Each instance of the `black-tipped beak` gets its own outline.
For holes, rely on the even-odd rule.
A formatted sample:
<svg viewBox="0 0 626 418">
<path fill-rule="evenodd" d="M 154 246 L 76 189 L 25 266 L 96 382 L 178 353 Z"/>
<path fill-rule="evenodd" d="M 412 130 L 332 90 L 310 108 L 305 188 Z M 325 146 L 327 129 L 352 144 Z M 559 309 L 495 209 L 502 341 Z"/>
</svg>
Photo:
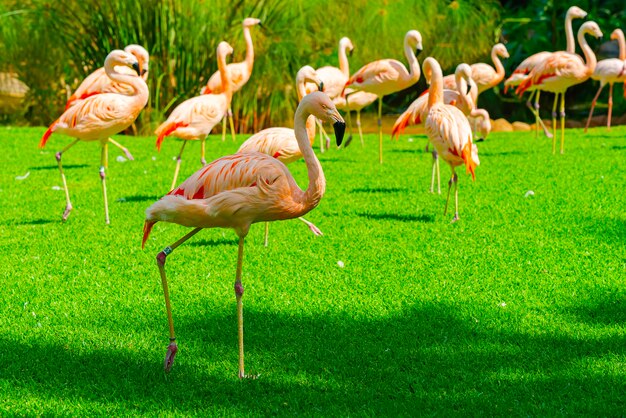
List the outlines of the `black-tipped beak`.
<svg viewBox="0 0 626 418">
<path fill-rule="evenodd" d="M 139 63 L 138 62 L 134 62 L 132 65 L 132 68 L 136 71 L 137 75 L 141 75 L 141 72 L 139 67 Z"/>
<path fill-rule="evenodd" d="M 142 69 L 141 72 L 141 76 L 142 76 L 148 72 L 148 70 L 144 69 Z"/>
<path fill-rule="evenodd" d="M 421 48 L 417 48 L 415 52 L 415 55 L 418 56 L 419 56 L 422 51 L 422 49 Z"/>
<path fill-rule="evenodd" d="M 350 49 L 352 50 L 349 50 L 348 55 L 350 57 L 352 57 L 354 49 Z"/>
<path fill-rule="evenodd" d="M 342 122 L 338 121 L 333 124 L 334 134 L 335 132 L 336 142 L 337 146 L 341 146 L 346 128 L 346 126 L 345 122 Z"/>
<path fill-rule="evenodd" d="M 321 81 L 318 85 L 318 90 L 322 92 L 324 91 L 324 83 L 322 82 Z"/>
<path fill-rule="evenodd" d="M 470 84 L 469 86 L 468 84 L 467 89 L 466 95 L 469 95 L 471 88 Z"/>
<path fill-rule="evenodd" d="M 259 27 L 264 28 L 266 27 L 261 23 L 263 22 L 259 22 L 258 25 Z"/>
</svg>

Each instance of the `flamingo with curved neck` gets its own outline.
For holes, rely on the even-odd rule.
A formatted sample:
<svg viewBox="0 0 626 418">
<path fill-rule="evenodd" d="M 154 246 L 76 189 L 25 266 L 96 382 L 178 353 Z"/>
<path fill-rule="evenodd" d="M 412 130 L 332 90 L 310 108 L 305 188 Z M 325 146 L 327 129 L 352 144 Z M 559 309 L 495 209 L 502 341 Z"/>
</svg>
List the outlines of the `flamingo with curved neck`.
<svg viewBox="0 0 626 418">
<path fill-rule="evenodd" d="M 147 209 L 142 246 L 146 243 L 153 226 L 158 220 L 195 228 L 156 256 L 164 291 L 170 334 L 170 341 L 164 363 L 165 370 L 169 371 L 172 366 L 177 349 L 165 270 L 166 258 L 180 245 L 204 228 L 233 228 L 239 237 L 238 258 L 234 288 L 237 302 L 239 354 L 239 378 L 245 378 L 244 359 L 243 305 L 242 298 L 244 290 L 241 279 L 245 238 L 251 225 L 258 222 L 291 219 L 305 214 L 317 206 L 325 191 L 326 184 L 323 170 L 310 144 L 306 127 L 307 118 L 311 115 L 335 124 L 337 141 L 340 145 L 345 128 L 345 124 L 329 97 L 320 92 L 313 92 L 303 98 L 296 111 L 294 121 L 296 139 L 303 155 L 307 168 L 309 183 L 306 190 L 301 190 L 285 165 L 276 159 L 261 153 L 239 153 L 219 158 L 197 172 L 175 189 Z"/>
<path fill-rule="evenodd" d="M 405 34 L 403 47 L 409 66 L 409 70 L 400 62 L 393 59 L 386 59 L 375 61 L 365 65 L 360 69 L 346 82 L 342 96 L 345 96 L 345 89 L 350 88 L 356 91 L 363 91 L 375 94 L 379 97 L 378 115 L 379 137 L 379 161 L 382 165 L 383 160 L 382 139 L 382 100 L 384 96 L 394 93 L 409 87 L 416 83 L 419 79 L 420 75 L 420 67 L 416 56 L 422 51 L 422 38 L 420 33 L 416 30 L 410 30 Z"/>
<path fill-rule="evenodd" d="M 105 223 L 110 224 L 109 216 L 105 177 L 105 170 L 108 165 L 108 144 L 111 143 L 125 150 L 120 144 L 109 137 L 120 132 L 129 127 L 135 120 L 148 101 L 149 92 L 146 83 L 139 75 L 140 71 L 138 60 L 132 54 L 119 50 L 115 50 L 107 55 L 104 66 L 104 70 L 109 78 L 129 90 L 130 94 L 106 93 L 97 94 L 77 102 L 66 110 L 56 121 L 52 123 L 43 136 L 39 145 L 43 149 L 53 131 L 77 138 L 73 142 L 55 154 L 61 176 L 66 197 L 66 206 L 62 219 L 66 221 L 72 209 L 66 179 L 61 162 L 62 154 L 80 141 L 101 141 L 101 158 L 100 175 L 103 192 L 105 215 Z M 135 69 L 135 75 L 119 72 L 120 66 Z"/>
<path fill-rule="evenodd" d="M 556 111 L 558 98 L 561 94 L 560 114 L 561 118 L 561 153 L 564 153 L 565 98 L 565 92 L 569 87 L 586 81 L 594 72 L 597 62 L 596 56 L 586 41 L 585 35 L 589 34 L 597 38 L 601 37 L 602 33 L 596 22 L 588 21 L 579 28 L 577 39 L 584 55 L 584 62 L 578 55 L 562 51 L 553 53 L 544 61 L 536 66 L 529 75 L 516 89 L 517 94 L 521 94 L 532 86 L 536 86 L 542 90 L 555 93 L 555 98 L 553 106 L 553 153 L 556 153 Z"/>
</svg>

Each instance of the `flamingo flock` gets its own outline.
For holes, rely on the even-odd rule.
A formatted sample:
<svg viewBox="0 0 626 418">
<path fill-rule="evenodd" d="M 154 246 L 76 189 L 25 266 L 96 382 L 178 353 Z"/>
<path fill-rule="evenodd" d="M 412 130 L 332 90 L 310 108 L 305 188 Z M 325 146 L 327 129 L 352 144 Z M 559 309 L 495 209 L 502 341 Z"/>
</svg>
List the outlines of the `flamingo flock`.
<svg viewBox="0 0 626 418">
<path fill-rule="evenodd" d="M 333 125 L 338 147 L 342 142 L 346 123 L 339 112 L 357 111 L 357 126 L 364 145 L 360 122 L 360 110 L 378 99 L 379 163 L 383 163 L 382 106 L 384 97 L 414 85 L 423 73 L 429 88 L 412 103 L 394 124 L 392 136 L 397 138 L 408 125 L 423 123 L 428 140 L 434 146 L 431 188 L 433 193 L 435 177 L 439 178 L 439 157 L 450 166 L 451 172 L 444 211 L 447 215 L 451 193 L 454 188 L 454 223 L 459 220 L 458 167 L 464 167 L 473 180 L 480 162 L 475 138 L 485 139 L 491 130 L 489 113 L 477 107 L 479 94 L 499 85 L 506 77 L 501 59 L 510 57 L 504 44 L 498 42 L 491 50 L 493 66 L 483 63 L 460 63 L 453 74 L 444 77 L 440 63 L 433 57 L 424 58 L 421 68 L 417 57 L 423 48 L 421 32 L 409 30 L 404 37 L 403 51 L 409 67 L 394 59 L 374 60 L 350 75 L 348 55 L 356 48 L 348 37 L 340 38 L 338 50 L 339 67 L 325 66 L 315 69 L 308 65 L 301 66 L 295 78 L 298 99 L 293 128 L 273 127 L 257 132 L 246 140 L 233 155 L 222 156 L 207 164 L 205 157 L 205 140 L 215 126 L 222 121 L 222 140 L 229 120 L 234 141 L 235 135 L 231 107 L 233 94 L 244 87 L 253 73 L 254 55 L 251 28 L 262 23 L 258 18 L 245 18 L 242 23 L 247 57 L 241 62 L 227 64 L 227 57 L 235 51 L 226 41 L 220 42 L 216 50 L 218 71 L 211 76 L 199 95 L 181 102 L 155 131 L 158 150 L 166 137 L 179 138 L 182 142 L 169 192 L 146 209 L 142 243 L 144 247 L 156 223 L 173 223 L 193 229 L 158 253 L 156 259 L 164 294 L 170 337 L 163 368 L 170 371 L 178 350 L 165 267 L 167 256 L 205 228 L 233 228 L 239 239 L 234 287 L 237 309 L 240 378 L 250 377 L 244 367 L 243 289 L 242 278 L 244 242 L 253 223 L 266 223 L 264 245 L 268 246 L 268 222 L 299 218 L 318 236 L 322 233 L 314 224 L 302 218 L 319 204 L 327 189 L 324 171 L 313 149 L 317 119 L 322 134 L 324 121 Z M 68 220 L 72 207 L 61 156 L 80 141 L 99 141 L 101 146 L 100 175 L 103 195 L 105 224 L 110 224 L 105 175 L 108 164 L 108 143 L 117 146 L 132 160 L 132 153 L 110 137 L 129 127 L 148 103 L 148 81 L 149 53 L 140 45 L 129 45 L 123 50 L 113 50 L 107 56 L 102 67 L 88 76 L 69 99 L 62 115 L 50 125 L 41 139 L 40 147 L 44 147 L 53 133 L 68 135 L 75 139 L 55 154 L 66 198 L 62 221 Z M 565 96 L 566 89 L 590 79 L 601 81 L 589 114 L 590 119 L 598 97 L 606 84 L 610 84 L 608 128 L 611 122 L 613 84 L 626 80 L 626 46 L 623 32 L 617 28 L 610 36 L 620 44 L 620 57 L 598 62 L 585 36 L 601 37 L 602 33 L 595 21 L 584 22 L 578 31 L 577 40 L 585 58 L 575 54 L 572 20 L 586 17 L 586 12 L 576 6 L 568 10 L 565 21 L 567 51 L 540 52 L 523 61 L 505 82 L 505 88 L 515 88 L 516 93 L 532 92 L 527 104 L 546 134 L 553 138 L 553 153 L 556 149 L 556 112 L 560 94 L 561 154 L 564 150 Z M 201 167 L 179 185 L 178 178 L 184 148 L 190 140 L 201 141 Z M 551 134 L 539 116 L 539 91 L 555 93 Z M 309 185 L 304 190 L 299 187 L 286 165 L 301 158 L 306 166 Z"/>
</svg>

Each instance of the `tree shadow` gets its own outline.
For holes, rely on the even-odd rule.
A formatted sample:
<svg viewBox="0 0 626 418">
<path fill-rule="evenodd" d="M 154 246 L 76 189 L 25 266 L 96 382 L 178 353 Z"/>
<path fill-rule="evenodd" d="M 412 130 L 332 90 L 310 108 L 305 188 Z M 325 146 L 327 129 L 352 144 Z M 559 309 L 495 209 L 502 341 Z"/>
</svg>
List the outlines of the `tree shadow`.
<svg viewBox="0 0 626 418">
<path fill-rule="evenodd" d="M 373 214 L 369 213 L 357 213 L 358 216 L 373 220 L 386 220 L 406 222 L 419 222 L 430 223 L 434 222 L 434 216 L 428 214 L 414 215 L 403 214 L 389 213 Z"/>
<path fill-rule="evenodd" d="M 40 170 L 54 170 L 58 169 L 58 165 L 52 165 L 48 166 L 41 166 L 31 167 L 28 169 L 37 171 Z M 90 166 L 87 164 L 63 164 L 63 169 L 85 168 Z"/>
<path fill-rule="evenodd" d="M 356 188 L 351 190 L 350 193 L 403 193 L 408 192 L 408 188 L 390 187 L 365 187 L 361 188 Z"/>
<path fill-rule="evenodd" d="M 4 354 L 0 377 L 31 396 L 47 399 L 62 399 L 79 403 L 91 401 L 102 407 L 153 414 L 169 407 L 180 413 L 192 413 L 215 408 L 253 415 L 308 413 L 312 404 L 319 415 L 351 415 L 366 411 L 376 416 L 452 413 L 456 411 L 471 411 L 493 415 L 550 415 L 554 413 L 614 415 L 623 412 L 626 383 L 618 373 L 592 372 L 580 363 L 600 361 L 606 357 L 626 355 L 626 337 L 619 335 L 583 339 L 561 332 L 551 334 L 541 330 L 531 333 L 518 332 L 516 326 L 492 327 L 489 322 L 499 315 L 487 311 L 462 314 L 459 306 L 426 302 L 410 306 L 384 317 L 355 317 L 345 314 L 295 315 L 291 312 L 279 313 L 254 306 L 254 293 L 246 293 L 246 349 L 248 372 L 261 373 L 259 380 L 239 382 L 236 378 L 237 365 L 236 318 L 233 306 L 174 315 L 180 350 L 170 377 L 164 378 L 161 359 L 168 341 L 165 333 L 159 347 L 148 350 L 122 342 L 115 349 L 81 349 L 81 344 L 45 343 L 40 340 L 16 341 L 0 336 L 0 352 Z M 127 322 L 129 336 L 166 321 L 164 314 L 162 320 L 147 323 Z M 101 332 L 111 334 L 112 342 L 120 339 L 119 331 L 108 329 L 103 320 Z"/>
</svg>

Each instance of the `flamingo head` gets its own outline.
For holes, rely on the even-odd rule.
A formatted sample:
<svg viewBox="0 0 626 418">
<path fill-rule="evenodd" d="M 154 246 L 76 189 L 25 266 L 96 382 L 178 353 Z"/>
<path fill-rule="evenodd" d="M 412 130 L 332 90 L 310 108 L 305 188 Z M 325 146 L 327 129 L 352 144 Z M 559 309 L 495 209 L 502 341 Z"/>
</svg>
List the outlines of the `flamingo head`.
<svg viewBox="0 0 626 418">
<path fill-rule="evenodd" d="M 341 115 L 340 115 L 333 102 L 325 93 L 317 91 L 319 92 L 313 92 L 305 96 L 298 107 L 304 106 L 305 112 L 313 115 L 324 122 L 333 123 L 337 146 L 341 145 L 345 131 L 345 122 Z"/>
<path fill-rule="evenodd" d="M 623 32 L 620 28 L 616 29 L 611 33 L 610 38 L 612 40 L 619 40 L 619 39 L 624 37 Z"/>
<path fill-rule="evenodd" d="M 351 58 L 354 48 L 354 47 L 351 41 L 348 37 L 342 37 L 339 42 L 339 46 L 340 50 L 343 50 L 348 49 L 348 54 Z"/>
<path fill-rule="evenodd" d="M 137 59 L 139 66 L 139 75 L 145 80 L 147 79 L 147 75 L 149 68 L 149 54 L 147 50 L 143 47 L 139 45 L 134 44 L 130 44 L 124 48 L 124 51 L 129 53 L 133 55 Z"/>
<path fill-rule="evenodd" d="M 587 16 L 587 12 L 576 6 L 573 6 L 568 9 L 566 16 L 567 16 L 573 19 L 576 18 L 584 18 Z"/>
<path fill-rule="evenodd" d="M 457 84 L 463 79 L 465 82 L 467 91 L 464 95 L 468 95 L 471 88 L 470 83 L 472 72 L 471 67 L 465 63 L 460 63 L 456 68 L 455 73 L 455 77 Z"/>
<path fill-rule="evenodd" d="M 597 38 L 601 38 L 603 35 L 602 31 L 600 30 L 599 26 L 596 22 L 592 21 L 588 21 L 584 23 L 583 23 L 579 29 L 579 32 L 586 33 L 584 34 L 589 34 Z"/>
<path fill-rule="evenodd" d="M 505 58 L 509 58 L 509 54 L 507 49 L 505 45 L 503 43 L 499 43 L 495 45 L 494 44 L 493 51 L 499 56 Z"/>
<path fill-rule="evenodd" d="M 308 82 L 315 83 L 319 91 L 323 91 L 324 87 L 323 82 L 319 77 L 316 71 L 310 66 L 306 65 L 301 68 L 296 75 L 296 85 L 303 84 Z"/>
<path fill-rule="evenodd" d="M 115 72 L 114 67 L 119 66 L 125 66 L 131 68 L 136 71 L 139 76 L 140 72 L 139 65 L 137 58 L 133 55 L 129 53 L 122 50 L 113 50 L 106 57 L 104 66 L 107 73 Z"/>
<path fill-rule="evenodd" d="M 227 42 L 223 41 L 221 41 L 218 45 L 216 52 L 218 57 L 222 56 L 224 57 L 233 53 L 233 49 Z"/>
<path fill-rule="evenodd" d="M 261 21 L 260 19 L 250 17 L 243 20 L 242 24 L 243 28 L 248 27 L 248 28 L 256 25 L 262 26 Z"/>
<path fill-rule="evenodd" d="M 415 56 L 419 55 L 423 49 L 422 42 L 422 38 L 420 32 L 416 30 L 411 30 L 406 33 L 405 38 L 405 45 L 409 44 L 408 45 L 415 49 Z"/>
</svg>

